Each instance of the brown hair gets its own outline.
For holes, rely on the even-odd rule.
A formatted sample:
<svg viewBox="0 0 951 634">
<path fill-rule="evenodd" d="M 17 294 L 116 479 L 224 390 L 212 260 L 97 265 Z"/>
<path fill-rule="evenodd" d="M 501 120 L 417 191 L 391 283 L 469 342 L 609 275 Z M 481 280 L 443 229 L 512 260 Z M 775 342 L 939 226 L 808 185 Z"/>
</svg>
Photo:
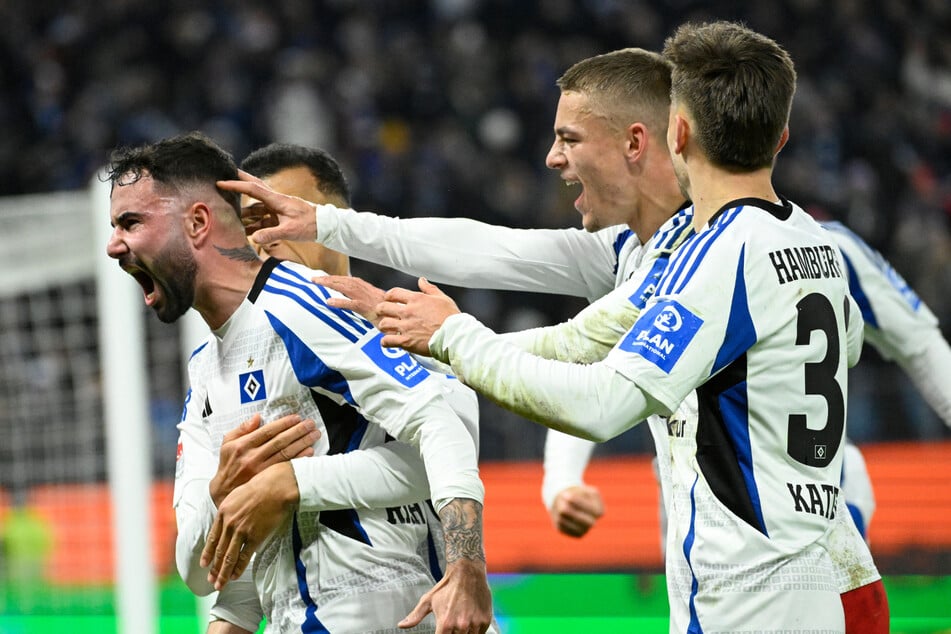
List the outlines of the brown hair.
<svg viewBox="0 0 951 634">
<path fill-rule="evenodd" d="M 709 160 L 720 167 L 742 172 L 760 169 L 772 165 L 777 145 L 788 122 L 796 81 L 794 65 L 788 53 L 774 41 L 739 24 L 723 21 L 701 24 L 684 23 L 665 42 L 664 55 L 672 64 L 672 100 L 684 104 L 694 120 L 697 143 Z"/>
<path fill-rule="evenodd" d="M 641 121 L 655 134 L 665 134 L 669 112 L 671 81 L 671 66 L 664 56 L 638 48 L 626 48 L 584 59 L 571 66 L 556 82 L 562 92 L 570 91 L 582 93 L 588 97 L 599 114 L 607 118 L 613 126 L 625 128 L 633 122 Z"/>
</svg>

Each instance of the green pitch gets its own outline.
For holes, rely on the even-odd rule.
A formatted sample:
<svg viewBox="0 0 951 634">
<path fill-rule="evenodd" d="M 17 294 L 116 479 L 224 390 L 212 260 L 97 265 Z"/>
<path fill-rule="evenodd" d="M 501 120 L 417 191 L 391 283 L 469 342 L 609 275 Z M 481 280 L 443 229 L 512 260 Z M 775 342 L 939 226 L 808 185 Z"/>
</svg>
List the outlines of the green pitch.
<svg viewBox="0 0 951 634">
<path fill-rule="evenodd" d="M 653 634 L 667 634 L 667 601 L 663 575 L 611 574 L 534 574 L 530 575 L 495 575 L 491 577 L 496 612 L 504 634 L 538 634 L 556 631 L 570 631 Z M 112 588 L 85 588 L 13 587 L 8 583 L 0 591 L 0 631 L 4 634 L 43 634 L 56 631 L 74 634 L 99 634 L 116 631 Z M 885 579 L 891 609 L 893 634 L 951 634 L 951 577 L 893 576 Z M 203 631 L 195 614 L 195 600 L 181 582 L 175 577 L 162 583 L 157 634 L 196 634 Z"/>
</svg>

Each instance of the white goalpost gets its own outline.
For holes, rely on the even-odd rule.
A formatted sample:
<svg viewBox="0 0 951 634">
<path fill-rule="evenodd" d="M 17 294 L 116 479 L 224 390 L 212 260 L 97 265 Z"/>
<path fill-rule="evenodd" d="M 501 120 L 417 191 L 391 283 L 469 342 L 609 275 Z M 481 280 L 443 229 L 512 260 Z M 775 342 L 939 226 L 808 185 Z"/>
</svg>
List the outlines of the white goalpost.
<svg viewBox="0 0 951 634">
<path fill-rule="evenodd" d="M 116 608 L 120 633 L 156 632 L 156 578 L 151 555 L 151 456 L 149 444 L 149 400 L 147 390 L 147 367 L 141 292 L 104 252 L 111 233 L 107 215 L 110 204 L 110 186 L 95 176 L 90 185 L 91 217 L 95 238 L 92 246 L 95 253 L 97 298 L 108 472 L 115 542 Z"/>
</svg>

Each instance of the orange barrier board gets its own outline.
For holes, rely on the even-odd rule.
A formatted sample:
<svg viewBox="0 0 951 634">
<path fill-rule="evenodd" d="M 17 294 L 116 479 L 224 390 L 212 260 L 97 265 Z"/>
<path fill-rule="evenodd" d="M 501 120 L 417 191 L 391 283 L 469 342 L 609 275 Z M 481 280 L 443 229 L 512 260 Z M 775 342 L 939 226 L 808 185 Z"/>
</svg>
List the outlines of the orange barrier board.
<svg viewBox="0 0 951 634">
<path fill-rule="evenodd" d="M 585 478 L 603 492 L 607 514 L 589 534 L 580 540 L 557 534 L 540 499 L 542 468 L 539 462 L 482 464 L 481 473 L 486 487 L 485 544 L 490 572 L 549 571 L 658 571 L 662 570 L 658 510 L 658 491 L 648 456 L 594 459 Z M 871 523 L 870 540 L 878 562 L 897 561 L 905 552 L 925 552 L 945 558 L 951 556 L 951 442 L 933 443 L 893 443 L 862 446 L 877 498 L 877 509 Z M 103 483 L 38 486 L 29 492 L 26 505 L 48 526 L 51 537 L 45 570 L 48 581 L 59 584 L 110 583 L 114 577 L 113 540 L 108 487 Z M 175 528 L 171 482 L 158 482 L 152 489 L 153 560 L 160 575 L 173 574 Z M 9 513 L 9 496 L 0 491 L 0 527 Z"/>
</svg>

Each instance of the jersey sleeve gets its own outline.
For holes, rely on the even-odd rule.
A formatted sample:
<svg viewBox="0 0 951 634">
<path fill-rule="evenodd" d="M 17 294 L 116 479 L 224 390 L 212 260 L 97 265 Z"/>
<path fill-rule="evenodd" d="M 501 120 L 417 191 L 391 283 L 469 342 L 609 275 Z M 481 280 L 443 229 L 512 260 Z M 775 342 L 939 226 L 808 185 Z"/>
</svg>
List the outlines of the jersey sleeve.
<svg viewBox="0 0 951 634">
<path fill-rule="evenodd" d="M 207 581 L 208 570 L 199 565 L 200 557 L 217 510 L 209 492 L 209 483 L 217 471 L 218 461 L 217 451 L 212 447 L 211 438 L 201 423 L 198 401 L 189 390 L 183 413 L 183 418 L 178 427 L 180 431 L 173 498 L 177 529 L 175 552 L 177 569 L 182 579 L 192 592 L 202 597 L 214 591 L 213 585 Z"/>
<path fill-rule="evenodd" d="M 860 307 L 865 326 L 865 339 L 886 358 L 892 360 L 905 360 L 918 354 L 929 343 L 919 337 L 922 331 L 937 329 L 938 320 L 900 275 L 883 257 L 852 232 L 839 223 L 827 223 L 825 226 L 840 250 L 848 276 L 850 293 Z"/>
<path fill-rule="evenodd" d="M 397 441 L 365 449 L 324 456 L 295 459 L 291 461 L 299 489 L 301 510 L 308 511 L 379 508 L 416 502 L 430 498 L 430 492 L 425 470 L 418 449 Z"/>
<path fill-rule="evenodd" d="M 243 574 L 237 579 L 232 580 L 219 591 L 209 613 L 212 620 L 221 620 L 238 626 L 250 632 L 257 632 L 264 617 L 263 610 L 259 601 L 255 584 L 251 572 L 251 566 L 248 566 Z"/>
<path fill-rule="evenodd" d="M 566 434 L 553 430 L 548 430 L 545 443 L 543 464 L 544 470 L 542 489 L 542 499 L 546 508 L 551 509 L 555 499 L 559 493 L 570 487 L 584 484 L 584 472 L 596 446 L 592 441 Z"/>
<path fill-rule="evenodd" d="M 466 313 L 449 316 L 429 341 L 431 353 L 440 360 L 449 364 L 460 379 L 480 393 L 513 412 L 559 431 L 598 441 L 607 440 L 635 425 L 649 415 L 664 410 L 661 404 L 645 395 L 627 378 L 601 363 L 586 365 L 543 359 L 519 349 Z"/>
<path fill-rule="evenodd" d="M 449 405 L 440 380 L 402 349 L 383 348 L 380 344 L 383 334 L 356 314 L 327 306 L 326 301 L 334 292 L 309 281 L 314 271 L 289 263 L 282 263 L 273 269 L 256 303 L 261 305 L 271 325 L 283 340 L 298 381 L 341 402 L 356 407 L 366 419 L 378 425 L 393 437 L 419 448 L 437 510 L 454 498 L 468 498 L 483 502 L 484 491 L 478 475 L 476 448 L 466 426 Z"/>
<path fill-rule="evenodd" d="M 850 442 L 846 442 L 844 451 L 842 485 L 842 489 L 847 507 L 861 535 L 867 539 L 867 533 L 876 505 L 873 489 L 864 458 L 860 450 Z"/>
<path fill-rule="evenodd" d="M 860 307 L 865 326 L 865 338 L 884 358 L 896 361 L 909 376 L 924 398 L 947 425 L 951 426 L 951 382 L 945 380 L 951 370 L 951 348 L 940 330 L 937 319 L 929 308 L 881 254 L 874 250 L 851 231 L 839 223 L 825 223 L 826 227 L 839 247 L 848 273 L 850 293 Z"/>
<path fill-rule="evenodd" d="M 394 268 L 412 275 L 424 276 L 432 281 L 466 287 L 561 294 L 596 299 L 614 287 L 618 258 L 615 243 L 625 227 L 613 227 L 594 233 L 576 229 L 518 229 L 496 226 L 465 218 L 397 218 L 323 205 L 317 205 L 318 242 L 357 258 Z"/>
</svg>

